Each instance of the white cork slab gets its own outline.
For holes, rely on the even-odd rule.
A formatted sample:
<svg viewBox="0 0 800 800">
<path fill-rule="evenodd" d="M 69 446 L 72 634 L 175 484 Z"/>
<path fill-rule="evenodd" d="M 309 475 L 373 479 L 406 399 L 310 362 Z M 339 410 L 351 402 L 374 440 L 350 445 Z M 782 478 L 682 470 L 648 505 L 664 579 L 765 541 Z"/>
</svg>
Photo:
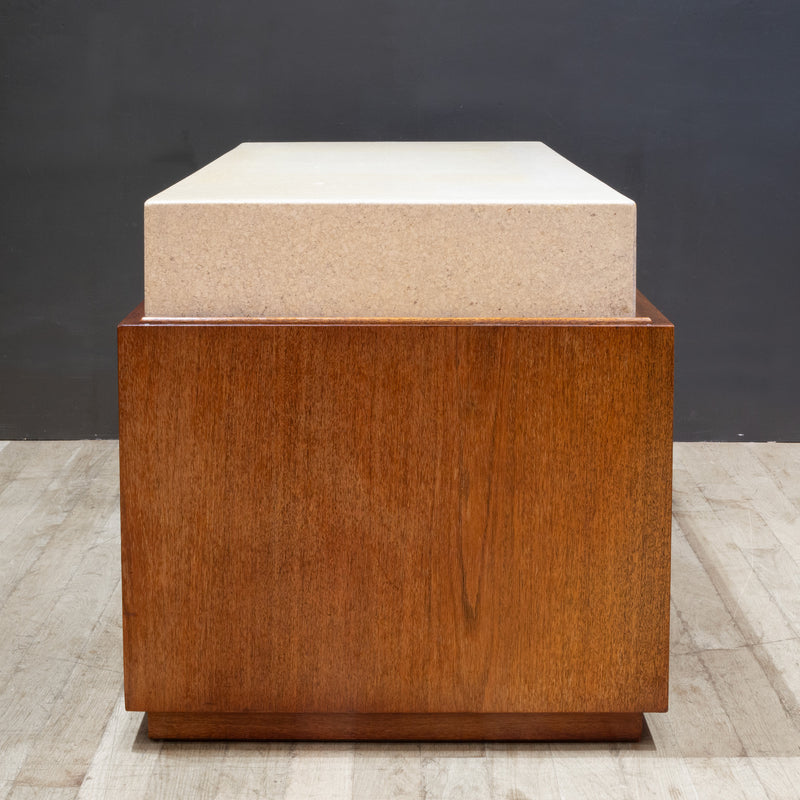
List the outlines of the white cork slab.
<svg viewBox="0 0 800 800">
<path fill-rule="evenodd" d="M 145 315 L 152 317 L 598 317 L 635 315 L 635 204 L 539 142 L 374 142 L 366 143 L 246 143 L 145 202 Z"/>
</svg>

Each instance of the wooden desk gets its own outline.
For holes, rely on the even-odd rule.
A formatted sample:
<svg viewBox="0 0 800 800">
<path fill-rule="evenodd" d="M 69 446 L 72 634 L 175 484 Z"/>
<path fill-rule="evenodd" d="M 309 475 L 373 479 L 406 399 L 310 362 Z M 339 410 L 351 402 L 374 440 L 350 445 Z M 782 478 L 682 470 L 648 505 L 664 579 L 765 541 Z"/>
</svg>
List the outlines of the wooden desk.
<svg viewBox="0 0 800 800">
<path fill-rule="evenodd" d="M 148 712 L 149 734 L 157 738 L 401 739 L 635 739 L 641 734 L 642 712 L 667 710 L 673 363 L 673 326 L 640 295 L 638 318 L 590 320 L 235 320 L 147 321 L 134 311 L 118 328 L 125 689 L 127 709 Z"/>
</svg>

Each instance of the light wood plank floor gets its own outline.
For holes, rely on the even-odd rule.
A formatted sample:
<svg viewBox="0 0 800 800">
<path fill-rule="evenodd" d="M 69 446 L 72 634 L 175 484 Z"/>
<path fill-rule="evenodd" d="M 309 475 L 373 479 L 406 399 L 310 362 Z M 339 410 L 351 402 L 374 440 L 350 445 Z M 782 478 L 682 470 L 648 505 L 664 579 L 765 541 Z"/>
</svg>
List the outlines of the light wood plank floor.
<svg viewBox="0 0 800 800">
<path fill-rule="evenodd" d="M 495 798 L 715 799 L 800 798 L 800 444 L 681 444 L 675 445 L 671 689 L 670 713 L 647 716 L 648 732 L 639 744 L 625 745 L 155 743 L 147 740 L 142 714 L 125 712 L 122 700 L 117 442 L 0 442 L 0 798 L 287 798 L 309 800 L 316 798 Z"/>
</svg>

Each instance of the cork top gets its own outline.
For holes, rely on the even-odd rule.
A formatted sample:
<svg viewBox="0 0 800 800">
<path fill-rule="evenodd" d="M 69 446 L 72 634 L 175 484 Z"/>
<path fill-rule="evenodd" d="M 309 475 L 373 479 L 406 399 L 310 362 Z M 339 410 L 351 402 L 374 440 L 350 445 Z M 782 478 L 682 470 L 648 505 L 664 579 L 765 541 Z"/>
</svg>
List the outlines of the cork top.
<svg viewBox="0 0 800 800">
<path fill-rule="evenodd" d="M 295 142 L 287 143 L 244 143 L 147 201 L 146 205 L 239 203 L 252 204 L 355 204 L 580 205 L 633 205 L 632 201 L 565 159 L 541 142 Z"/>
</svg>

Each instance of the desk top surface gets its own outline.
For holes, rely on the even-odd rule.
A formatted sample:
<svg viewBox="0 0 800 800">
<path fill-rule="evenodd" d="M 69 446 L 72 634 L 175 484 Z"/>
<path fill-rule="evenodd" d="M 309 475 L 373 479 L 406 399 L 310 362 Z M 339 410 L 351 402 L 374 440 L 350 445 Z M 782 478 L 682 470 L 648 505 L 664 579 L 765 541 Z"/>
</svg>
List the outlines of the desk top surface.
<svg viewBox="0 0 800 800">
<path fill-rule="evenodd" d="M 147 201 L 149 205 L 199 203 L 318 204 L 489 204 L 538 205 L 589 204 L 634 205 L 632 201 L 539 142 L 294 142 L 286 143 L 244 143 Z"/>
</svg>

